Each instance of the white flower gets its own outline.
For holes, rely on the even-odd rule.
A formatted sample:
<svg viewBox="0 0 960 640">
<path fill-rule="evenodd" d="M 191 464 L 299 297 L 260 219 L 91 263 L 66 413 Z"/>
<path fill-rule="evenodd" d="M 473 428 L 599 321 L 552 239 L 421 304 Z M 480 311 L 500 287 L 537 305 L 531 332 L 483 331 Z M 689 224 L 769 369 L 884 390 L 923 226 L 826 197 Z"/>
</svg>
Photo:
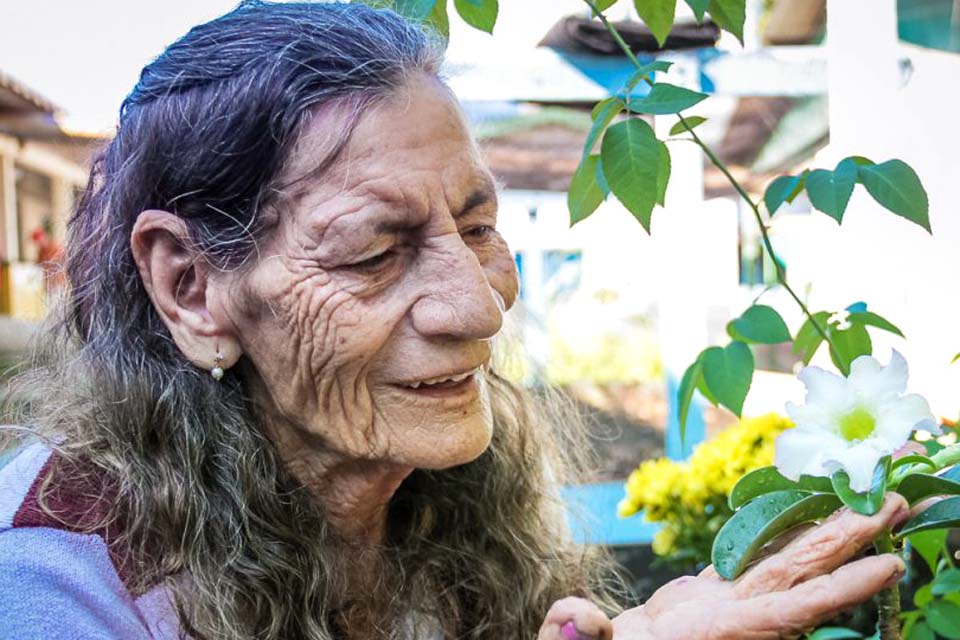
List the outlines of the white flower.
<svg viewBox="0 0 960 640">
<path fill-rule="evenodd" d="M 796 425 L 776 438 L 775 465 L 785 477 L 795 480 L 802 475 L 827 476 L 842 468 L 849 475 L 851 489 L 860 493 L 869 490 L 876 465 L 883 456 L 891 454 L 904 444 L 915 429 L 939 430 L 927 401 L 919 395 L 905 393 L 908 375 L 907 362 L 896 350 L 885 368 L 871 356 L 862 356 L 853 361 L 849 377 L 845 378 L 816 367 L 805 367 L 798 376 L 808 389 L 804 406 L 787 403 L 787 412 Z"/>
</svg>

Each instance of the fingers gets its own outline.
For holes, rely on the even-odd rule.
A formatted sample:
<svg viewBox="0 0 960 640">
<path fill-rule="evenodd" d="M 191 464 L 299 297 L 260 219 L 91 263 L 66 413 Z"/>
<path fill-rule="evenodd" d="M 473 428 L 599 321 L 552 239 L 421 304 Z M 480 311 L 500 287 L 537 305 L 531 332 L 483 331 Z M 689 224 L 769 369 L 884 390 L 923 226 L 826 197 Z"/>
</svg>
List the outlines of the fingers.
<svg viewBox="0 0 960 640">
<path fill-rule="evenodd" d="M 865 558 L 841 567 L 829 574 L 817 577 L 786 591 L 765 594 L 742 601 L 736 605 L 739 614 L 728 617 L 739 621 L 744 637 L 777 638 L 800 633 L 833 617 L 840 612 L 863 602 L 902 577 L 905 568 L 901 559 L 891 554 Z"/>
<path fill-rule="evenodd" d="M 905 500 L 897 494 L 888 494 L 880 511 L 872 516 L 864 516 L 848 510 L 843 511 L 789 543 L 783 550 L 765 559 L 741 577 L 736 584 L 736 593 L 742 597 L 750 597 L 757 594 L 785 590 L 819 575 L 831 572 L 851 559 L 881 532 L 897 525 L 907 517 L 909 511 Z"/>
<path fill-rule="evenodd" d="M 713 601 L 720 601 L 728 599 L 730 594 L 731 583 L 723 580 L 689 576 L 683 576 L 668 583 L 656 591 L 646 602 L 644 606 L 647 616 L 656 617 L 675 608 L 679 605 L 696 600 Z"/>
<path fill-rule="evenodd" d="M 610 640 L 613 636 L 613 630 L 612 625 L 606 614 L 590 601 L 581 598 L 569 597 L 555 602 L 548 612 L 538 635 L 538 640 Z"/>
</svg>

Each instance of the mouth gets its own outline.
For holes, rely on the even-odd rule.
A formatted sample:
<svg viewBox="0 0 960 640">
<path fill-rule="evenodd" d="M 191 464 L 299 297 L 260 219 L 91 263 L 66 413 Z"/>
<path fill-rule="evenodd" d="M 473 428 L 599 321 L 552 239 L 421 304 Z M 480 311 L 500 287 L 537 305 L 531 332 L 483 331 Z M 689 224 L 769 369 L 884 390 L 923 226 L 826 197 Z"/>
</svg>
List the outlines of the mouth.
<svg viewBox="0 0 960 640">
<path fill-rule="evenodd" d="M 426 397 L 450 397 L 466 393 L 476 389 L 476 377 L 480 370 L 478 367 L 465 372 L 448 374 L 416 381 L 394 385 L 408 392 Z"/>
</svg>

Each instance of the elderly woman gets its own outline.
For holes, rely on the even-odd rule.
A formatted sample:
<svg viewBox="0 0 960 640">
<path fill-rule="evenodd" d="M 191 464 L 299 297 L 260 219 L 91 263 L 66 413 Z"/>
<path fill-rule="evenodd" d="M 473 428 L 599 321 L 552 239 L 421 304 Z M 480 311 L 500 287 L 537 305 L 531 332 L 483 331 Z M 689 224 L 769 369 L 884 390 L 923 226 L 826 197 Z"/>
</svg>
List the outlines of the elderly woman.
<svg viewBox="0 0 960 640">
<path fill-rule="evenodd" d="M 31 434 L 0 473 L 0 636 L 7 638 L 312 638 L 775 638 L 794 634 L 868 598 L 904 571 L 891 555 L 853 559 L 877 532 L 904 519 L 904 505 L 891 499 L 874 518 L 846 514 L 805 533 L 731 584 L 711 571 L 668 584 L 641 607 L 619 612 L 607 561 L 569 541 L 556 489 L 576 462 L 578 446 L 568 429 L 556 431 L 525 394 L 491 368 L 491 344 L 518 292 L 514 261 L 496 229 L 497 194 L 454 98 L 438 76 L 442 48 L 395 14 L 355 4 L 249 4 L 190 31 L 143 70 L 140 81 L 122 106 L 117 136 L 100 156 L 72 221 L 66 267 L 70 285 L 62 313 L 33 372 L 21 382 L 19 434 Z"/>
</svg>

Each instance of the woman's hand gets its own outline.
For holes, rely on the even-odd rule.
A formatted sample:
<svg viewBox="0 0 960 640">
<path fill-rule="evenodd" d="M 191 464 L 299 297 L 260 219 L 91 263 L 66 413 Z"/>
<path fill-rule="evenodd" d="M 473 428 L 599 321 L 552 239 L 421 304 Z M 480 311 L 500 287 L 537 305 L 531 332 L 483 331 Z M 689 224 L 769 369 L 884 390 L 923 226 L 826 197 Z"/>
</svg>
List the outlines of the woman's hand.
<svg viewBox="0 0 960 640">
<path fill-rule="evenodd" d="M 908 506 L 901 496 L 889 494 L 881 510 L 869 518 L 844 509 L 819 526 L 806 530 L 778 551 L 764 558 L 735 581 L 724 581 L 711 566 L 696 577 L 688 576 L 672 581 L 657 591 L 643 606 L 628 610 L 613 620 L 613 637 L 617 640 L 752 640 L 796 637 L 842 611 L 867 600 L 876 593 L 900 579 L 905 569 L 903 562 L 891 554 L 868 557 L 848 563 L 880 533 L 903 522 L 908 515 Z M 540 635 L 541 640 L 569 640 L 578 636 L 562 635 L 563 625 L 572 620 L 581 638 L 600 637 L 597 633 L 609 633 L 595 620 L 599 610 L 578 599 L 575 606 L 560 606 L 574 599 L 560 601 L 551 609 Z"/>
</svg>

